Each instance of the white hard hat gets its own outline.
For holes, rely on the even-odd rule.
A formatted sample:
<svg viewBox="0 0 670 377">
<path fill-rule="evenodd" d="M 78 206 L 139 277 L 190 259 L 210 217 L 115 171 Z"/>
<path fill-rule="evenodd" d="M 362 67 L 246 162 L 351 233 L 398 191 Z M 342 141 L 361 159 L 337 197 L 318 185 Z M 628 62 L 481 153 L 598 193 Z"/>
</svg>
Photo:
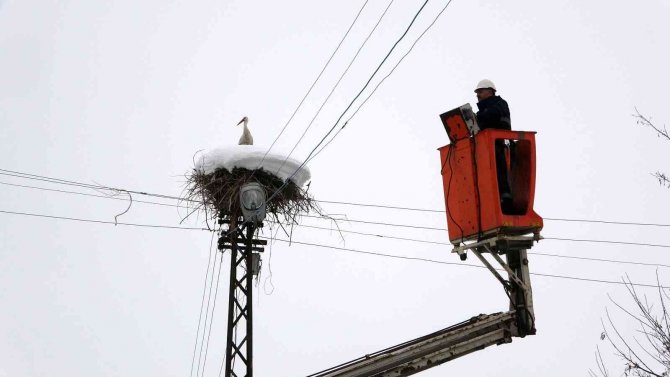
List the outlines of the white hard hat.
<svg viewBox="0 0 670 377">
<path fill-rule="evenodd" d="M 475 92 L 480 89 L 491 89 L 494 91 L 496 91 L 497 90 L 494 83 L 491 80 L 487 79 L 482 79 L 477 85 Z"/>
</svg>

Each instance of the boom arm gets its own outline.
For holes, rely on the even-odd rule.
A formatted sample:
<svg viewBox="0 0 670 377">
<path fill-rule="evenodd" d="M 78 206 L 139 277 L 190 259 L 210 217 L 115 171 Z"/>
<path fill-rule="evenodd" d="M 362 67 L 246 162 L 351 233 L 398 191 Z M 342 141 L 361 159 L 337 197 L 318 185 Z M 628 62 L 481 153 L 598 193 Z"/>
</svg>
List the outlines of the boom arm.
<svg viewBox="0 0 670 377">
<path fill-rule="evenodd" d="M 454 252 L 464 255 L 468 250 L 475 254 L 502 284 L 510 299 L 510 311 L 488 315 L 482 314 L 469 320 L 433 333 L 360 358 L 309 376 L 307 377 L 396 377 L 409 376 L 435 366 L 490 346 L 511 343 L 513 337 L 522 337 L 536 334 L 532 300 L 532 294 L 526 249 L 531 247 L 540 236 L 528 237 L 519 236 L 513 237 L 497 236 L 492 238 L 455 248 Z M 483 254 L 490 254 L 508 275 L 508 280 L 505 280 Z M 505 262 L 498 254 L 503 254 L 506 258 Z"/>
<path fill-rule="evenodd" d="M 512 334 L 516 333 L 516 316 L 514 311 L 488 315 L 482 314 L 469 320 L 431 334 L 363 357 L 307 377 L 364 377 L 368 376 L 383 377 L 394 377 L 409 376 L 429 368 L 482 349 L 492 345 L 498 345 L 512 342 Z"/>
</svg>

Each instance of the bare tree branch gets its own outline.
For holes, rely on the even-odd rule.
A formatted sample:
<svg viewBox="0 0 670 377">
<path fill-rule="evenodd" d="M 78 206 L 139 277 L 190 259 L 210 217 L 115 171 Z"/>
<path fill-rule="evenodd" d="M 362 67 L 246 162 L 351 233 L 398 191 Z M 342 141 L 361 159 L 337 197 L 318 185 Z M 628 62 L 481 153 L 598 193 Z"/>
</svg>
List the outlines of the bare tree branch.
<svg viewBox="0 0 670 377">
<path fill-rule="evenodd" d="M 669 188 L 670 188 L 670 179 L 666 174 L 659 171 L 658 171 L 652 175 L 658 180 L 658 181 L 661 186 L 665 186 Z"/>
<path fill-rule="evenodd" d="M 626 275 L 624 282 L 632 300 L 632 308 L 627 308 L 610 298 L 613 304 L 628 317 L 634 320 L 640 326 L 636 332 L 643 334 L 644 338 L 639 339 L 634 336 L 629 336 L 621 332 L 606 308 L 606 314 L 607 322 L 601 321 L 603 325 L 603 334 L 600 339 L 606 338 L 618 357 L 624 362 L 623 371 L 623 376 L 652 377 L 670 377 L 670 317 L 665 300 L 669 296 L 660 286 L 660 280 L 657 273 L 658 296 L 657 301 L 650 300 L 644 295 L 640 295 L 635 289 L 630 279 Z M 608 377 L 609 374 L 599 348 L 597 348 L 596 357 L 597 370 L 602 377 Z M 593 377 L 598 375 L 590 368 L 589 375 Z M 610 336 L 610 331 L 614 336 Z"/>
<path fill-rule="evenodd" d="M 653 129 L 657 134 L 658 137 L 662 137 L 670 141 L 670 135 L 665 125 L 661 127 L 658 127 L 651 122 L 650 118 L 646 117 L 639 112 L 637 108 L 635 108 L 636 114 L 633 114 L 633 117 L 636 118 L 636 123 L 639 125 L 649 127 Z"/>
<path fill-rule="evenodd" d="M 639 112 L 637 108 L 633 108 L 635 109 L 635 114 L 631 115 L 636 119 L 636 124 L 646 127 L 652 128 L 656 132 L 657 136 L 665 139 L 670 141 L 670 134 L 665 125 L 661 127 L 656 125 L 652 123 L 651 118 L 643 115 Z M 665 187 L 670 188 L 670 178 L 664 173 L 660 171 L 655 172 L 657 173 L 652 174 L 658 181 L 660 185 Z"/>
</svg>

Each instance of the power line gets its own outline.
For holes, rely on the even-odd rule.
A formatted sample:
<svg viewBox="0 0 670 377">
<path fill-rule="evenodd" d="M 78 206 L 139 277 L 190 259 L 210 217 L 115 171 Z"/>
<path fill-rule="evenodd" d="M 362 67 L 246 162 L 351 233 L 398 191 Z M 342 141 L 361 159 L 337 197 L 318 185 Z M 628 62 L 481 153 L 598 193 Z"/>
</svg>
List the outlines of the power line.
<svg viewBox="0 0 670 377">
<path fill-rule="evenodd" d="M 90 184 L 74 181 L 65 180 L 61 179 L 27 173 L 18 172 L 4 169 L 0 169 L 0 175 L 11 176 L 24 179 L 36 180 L 51 183 L 65 185 L 74 186 L 96 190 L 108 190 L 148 196 L 167 199 L 172 199 L 180 201 L 192 201 L 187 199 L 175 196 L 152 193 L 146 192 L 113 187 L 109 186 L 97 185 Z"/>
<path fill-rule="evenodd" d="M 477 268 L 487 268 L 483 266 L 471 265 L 462 263 L 441 261 L 425 258 L 394 255 L 363 250 L 338 247 L 304 242 L 292 240 L 287 240 L 276 238 L 260 237 L 267 239 L 274 240 L 291 244 L 297 244 L 316 247 L 327 248 L 355 253 L 371 255 L 399 259 L 420 261 L 439 264 L 465 266 Z M 66 220 L 105 224 L 114 224 L 114 222 L 67 217 L 18 212 L 0 210 L 0 213 L 12 214 Z M 530 273 L 533 275 L 557 278 L 613 284 L 624 285 L 627 283 L 614 281 L 557 275 L 538 273 Z M 191 230 L 199 230 L 212 231 L 204 228 L 173 227 L 169 226 L 144 224 L 118 223 L 118 225 L 146 227 Z M 659 288 L 656 285 L 642 284 L 635 283 L 634 286 Z M 661 286 L 662 289 L 670 288 Z"/>
<path fill-rule="evenodd" d="M 27 173 L 13 171 L 4 169 L 0 169 L 0 175 L 12 176 L 24 179 L 44 181 L 50 183 L 75 186 L 97 190 L 107 190 L 137 194 L 153 197 L 176 200 L 178 201 L 200 203 L 197 201 L 171 195 L 151 193 L 144 191 L 138 191 L 121 188 L 116 188 L 109 186 L 95 185 L 49 177 Z M 434 213 L 447 213 L 443 210 L 436 210 L 430 209 L 367 203 L 340 201 L 318 200 L 319 203 L 346 205 L 350 206 L 400 210 Z M 591 219 L 575 219 L 565 218 L 543 217 L 543 220 L 552 221 L 594 223 L 599 223 L 617 225 L 649 226 L 653 227 L 670 227 L 670 224 L 605 220 Z M 42 187 L 15 184 L 4 182 L 0 182 L 0 184 L 12 186 L 28 188 L 87 196 L 104 198 L 118 200 L 129 200 L 128 198 L 89 194 L 73 191 L 51 189 Z M 181 207 L 178 205 L 144 201 L 134 199 L 135 202 L 165 206 Z M 437 230 L 445 230 L 441 228 Z"/>
<path fill-rule="evenodd" d="M 448 231 L 444 228 L 433 227 L 416 225 L 404 224 L 392 223 L 373 221 L 344 218 L 332 218 L 324 216 L 302 215 L 302 217 L 314 218 L 334 220 L 338 221 L 356 223 L 375 225 L 379 225 L 391 227 L 398 227 L 416 229 L 432 230 L 441 231 Z"/>
<path fill-rule="evenodd" d="M 443 228 L 405 224 L 390 223 L 350 219 L 333 219 L 321 216 L 303 215 L 303 217 L 334 220 L 338 221 L 395 227 L 429 230 L 440 231 L 447 231 Z M 583 242 L 637 246 L 666 248 L 670 248 L 670 245 L 657 244 L 622 241 L 585 239 L 550 237 L 544 237 L 545 240 L 550 240 L 576 242 Z M 0 182 L 0 184 L 51 191 L 111 199 L 122 200 L 127 200 L 129 199 L 83 193 L 71 191 L 50 189 L 33 186 L 11 184 Z M 198 228 L 159 226 L 125 223 L 118 223 L 118 225 L 126 225 L 142 227 L 165 227 L 179 229 L 192 229 L 209 230 L 205 228 Z M 138 202 L 158 205 L 171 206 L 169 204 L 136 200 Z M 25 215 L 34 216 L 49 217 L 48 215 L 27 214 Z M 66 219 L 77 221 L 85 221 L 81 219 L 65 218 Z M 115 223 L 96 220 L 91 221 L 103 223 Z M 1 212 L 14 213 L 10 211 L 0 211 Z M 166 197 L 164 194 L 160 196 Z"/>
<path fill-rule="evenodd" d="M 527 252 L 530 254 L 541 256 L 554 257 L 572 259 L 584 260 L 591 261 L 612 263 L 619 264 L 624 264 L 645 266 L 656 267 L 670 268 L 670 265 L 655 263 L 650 263 L 630 261 L 617 260 L 601 258 L 586 257 L 576 256 L 570 256 L 557 254 L 538 252 Z"/>
<path fill-rule="evenodd" d="M 207 287 L 207 280 L 209 276 L 209 270 L 213 256 L 216 262 L 216 255 L 213 247 L 213 243 L 215 235 L 213 231 L 210 243 L 210 254 L 208 258 L 208 262 L 205 279 L 203 286 L 203 290 L 200 309 L 200 313 L 198 319 L 198 323 L 196 333 L 196 340 L 194 346 L 190 375 L 192 377 L 195 364 L 195 358 L 197 351 L 197 346 L 199 342 L 200 329 L 202 318 Z M 204 327 L 203 330 L 204 333 Z M 199 370 L 199 364 L 198 367 Z M 196 374 L 197 377 L 197 371 Z"/>
<path fill-rule="evenodd" d="M 337 46 L 330 56 L 320 72 L 293 112 L 292 114 L 268 149 L 259 163 L 259 167 L 265 159 L 271 150 L 278 140 L 282 135 L 301 107 L 306 99 L 309 95 L 329 65 L 333 58 L 339 50 L 339 49 L 357 21 L 364 8 L 365 8 L 369 0 L 366 0 L 358 12 L 353 21 L 348 28 L 344 35 L 341 39 Z"/>
<path fill-rule="evenodd" d="M 202 373 L 201 376 L 204 376 L 205 369 L 210 341 L 211 333 L 213 325 L 215 311 L 217 298 L 218 294 L 218 290 L 220 278 L 221 269 L 223 262 L 223 253 L 220 253 L 220 260 L 217 275 L 213 301 L 213 305 L 209 327 L 208 333 L 207 335 L 207 339 L 205 343 L 205 355 L 203 363 Z"/>
<path fill-rule="evenodd" d="M 335 219 L 322 216 L 306 215 L 302 215 L 303 217 L 341 221 L 355 223 L 393 227 L 439 231 L 446 232 L 446 229 L 442 228 L 407 224 L 390 223 L 352 219 Z M 542 239 L 549 240 L 575 242 L 581 242 L 611 244 L 665 248 L 670 248 L 670 245 L 633 242 L 624 241 L 606 240 L 583 239 L 552 237 L 545 237 Z M 110 197 L 110 196 L 90 194 L 72 191 L 51 189 L 33 186 L 22 185 L 0 182 L 0 184 L 50 191 L 88 196 L 118 200 L 129 200 L 126 198 Z M 162 203 L 136 200 L 134 201 L 143 203 L 166 206 L 173 206 L 178 208 L 181 206 Z M 118 223 L 118 225 L 143 226 L 146 227 L 154 227 L 156 226 L 148 225 L 125 223 Z M 205 228 L 198 228 L 178 227 L 174 226 L 175 229 L 192 229 L 209 230 Z M 26 214 L 32 216 L 37 216 L 50 217 L 47 215 Z M 131 191 L 123 189 L 113 189 L 125 192 L 131 192 Z M 138 193 L 155 196 L 152 194 L 136 191 Z M 103 223 L 115 223 L 95 220 L 90 220 Z M 69 220 L 82 221 L 84 220 L 72 218 Z M 169 197 L 166 195 L 156 194 L 160 197 Z M 12 213 L 13 212 L 1 211 L 0 212 Z"/>
<path fill-rule="evenodd" d="M 670 245 L 653 244 L 621 241 L 581 239 L 550 237 L 543 237 L 547 240 L 600 243 L 653 247 L 669 248 Z M 63 193 L 110 199 L 128 201 L 128 199 L 124 198 L 78 192 L 74 191 L 51 189 L 42 187 L 0 182 L 0 184 L 24 188 L 28 188 Z M 444 231 L 443 228 L 416 226 L 405 224 L 398 224 L 367 221 L 351 219 L 335 219 L 338 221 L 345 221 L 359 223 L 407 228 L 411 228 Z M 421 240 L 375 234 L 351 231 L 341 231 L 348 233 L 380 237 L 418 242 L 448 245 L 450 244 L 433 241 Z M 178 208 L 188 208 L 177 205 L 139 200 L 134 200 L 137 202 L 156 205 L 177 207 Z M 357 203 L 326 201 L 321 201 L 325 203 L 346 204 L 377 207 L 376 205 Z M 406 208 L 411 210 L 432 211 L 432 210 L 415 209 L 406 207 L 402 207 L 384 206 L 384 207 L 397 209 Z M 154 227 L 150 225 L 118 223 L 124 225 Z M 303 227 L 319 229 L 328 229 L 314 226 L 302 225 L 298 225 Z M 198 229 L 207 230 L 204 228 L 171 227 L 182 229 Z M 315 218 L 324 218 L 321 216 L 304 215 L 304 217 Z M 50 217 L 48 215 L 27 214 L 25 215 L 35 216 Z M 614 263 L 624 263 L 624 261 L 602 260 Z M 85 221 L 81 219 L 66 218 L 62 218 L 77 221 Z M 586 259 L 586 257 L 572 257 L 576 259 Z M 625 262 L 631 264 L 645 264 L 634 262 Z M 101 221 L 101 223 L 114 223 L 112 222 L 107 222 Z M 1 211 L 0 212 L 12 213 L 13 212 Z M 664 267 L 666 265 L 658 265 Z"/>
<path fill-rule="evenodd" d="M 430 209 L 416 208 L 397 206 L 384 205 L 378 204 L 360 203 L 337 201 L 319 200 L 320 203 L 335 204 L 346 205 L 350 206 L 367 207 L 389 209 L 401 210 L 422 212 L 441 213 L 445 213 L 445 210 L 434 210 Z"/>
<path fill-rule="evenodd" d="M 367 207 L 384 209 L 388 209 L 410 211 L 445 214 L 446 210 L 440 210 L 421 208 L 408 207 L 377 204 L 364 203 L 340 201 L 317 200 L 321 203 L 334 204 L 361 207 Z M 617 221 L 611 220 L 587 219 L 553 218 L 555 217 L 543 217 L 543 220 L 553 221 L 570 222 L 599 223 L 617 225 L 630 225 L 641 226 L 664 227 L 670 227 L 670 224 L 638 222 Z"/>
<path fill-rule="evenodd" d="M 330 91 L 300 137 L 291 150 L 283 162 L 279 170 L 283 167 L 305 136 L 324 107 L 347 73 L 374 32 L 386 14 L 391 5 L 393 4 L 394 0 L 391 0 L 379 18 L 377 22 L 362 43 L 355 54 Z"/>
<path fill-rule="evenodd" d="M 404 32 L 391 48 L 387 54 L 382 60 L 372 74 L 366 83 L 341 114 L 333 125 L 312 150 L 307 157 L 288 179 L 266 200 L 266 203 L 273 199 L 277 195 L 287 186 L 289 181 L 299 172 L 318 148 L 327 138 L 337 126 L 346 113 L 367 87 L 377 73 L 397 46 L 404 38 L 428 2 L 428 0 L 426 0 L 419 9 Z"/>
<path fill-rule="evenodd" d="M 210 310 L 209 310 L 212 297 L 212 289 L 214 285 L 214 271 L 216 267 L 216 259 L 215 257 L 210 278 L 208 296 L 207 303 L 205 311 L 205 319 L 200 347 L 200 350 L 198 360 L 198 367 L 196 371 L 196 377 L 198 374 L 203 375 L 206 361 L 206 355 L 205 357 L 205 361 L 202 365 L 202 374 L 200 374 L 200 369 L 203 353 L 203 349 L 208 349 L 209 340 L 209 336 L 207 336 L 207 343 L 205 343 L 205 335 L 208 333 L 207 330 L 209 328 L 211 334 L 211 325 L 213 318 L 210 322 L 208 328 L 208 322 Z M 221 260 L 219 264 L 219 271 L 217 275 L 217 290 L 218 288 L 218 280 L 220 275 L 220 271 L 222 262 L 223 254 L 221 256 Z M 214 314 L 212 310 L 212 319 Z M 205 350 L 205 355 L 207 353 Z M 216 298 L 216 294 L 214 297 Z"/>
<path fill-rule="evenodd" d="M 45 191 L 63 193 L 91 197 L 125 201 L 129 201 L 128 197 L 120 197 L 107 195 L 86 193 L 74 191 L 54 189 L 47 188 L 35 186 L 16 184 L 5 182 L 0 182 L 0 185 L 12 186 L 15 187 L 35 189 Z M 189 207 L 172 204 L 138 200 L 135 199 L 134 202 L 156 205 L 170 207 L 183 208 L 187 209 Z"/>
<path fill-rule="evenodd" d="M 46 218 L 74 221 L 104 224 L 112 224 L 124 226 L 172 229 L 210 231 L 214 231 L 206 228 L 173 226 L 117 222 L 116 224 L 112 221 L 96 220 L 49 215 L 1 210 L 0 213 Z M 408 238 L 345 230 L 339 230 L 321 227 L 306 225 L 297 225 L 301 227 L 326 230 L 333 230 L 347 233 L 400 240 L 441 245 L 452 245 L 448 243 Z M 587 257 L 571 256 L 533 252 L 533 254 L 558 257 L 562 258 L 587 260 L 613 263 L 637 265 L 647 266 L 670 267 L 669 265 L 607 259 L 603 259 Z M 561 241 L 595 242 L 616 243 L 622 243 L 615 241 L 589 240 L 561 239 L 560 238 L 544 238 L 547 239 L 553 239 Z M 666 245 L 644 244 L 632 243 L 628 242 L 623 244 L 630 245 L 660 247 L 670 247 Z"/>
<path fill-rule="evenodd" d="M 654 267 L 659 267 L 670 268 L 670 265 L 655 263 L 650 263 L 620 260 L 601 258 L 575 256 L 559 254 L 530 251 L 527 253 L 544 257 L 550 257 L 582 260 L 620 264 L 636 265 Z M 372 237 L 398 240 L 421 243 L 445 246 L 453 246 L 451 243 L 425 240 L 420 239 L 394 236 L 346 230 L 298 224 L 296 226 L 301 227 L 322 230 L 353 234 Z"/>
<path fill-rule="evenodd" d="M 573 242 L 583 242 L 594 243 L 615 244 L 637 246 L 653 247 L 664 248 L 670 248 L 670 245 L 656 244 L 644 243 L 632 242 L 620 241 L 604 240 L 582 239 L 565 238 L 551 237 L 542 237 L 546 240 L 568 241 Z"/>
<path fill-rule="evenodd" d="M 649 223 L 635 222 L 612 221 L 608 220 L 579 219 L 552 218 L 548 217 L 544 220 L 570 222 L 600 223 L 604 224 L 623 225 L 647 226 L 658 227 L 670 227 L 670 224 Z"/>
<path fill-rule="evenodd" d="M 312 159 L 319 155 L 339 134 L 375 93 L 377 90 L 389 76 L 391 76 L 396 69 L 407 56 L 409 55 L 416 45 L 421 39 L 433 26 L 450 4 L 453 0 L 449 0 L 433 20 L 423 32 L 419 36 L 410 47 L 406 53 L 401 57 L 388 74 L 384 76 L 371 92 L 363 101 L 354 112 L 347 120 L 344 124 L 333 136 L 312 158 Z"/>
<path fill-rule="evenodd" d="M 467 263 L 450 262 L 435 260 L 426 258 L 402 256 L 356 249 L 347 248 L 325 245 L 274 238 L 274 240 L 291 244 L 296 244 L 316 247 L 333 249 L 347 252 L 370 255 L 395 259 L 410 260 L 425 262 L 444 265 L 450 265 L 465 266 L 475 268 L 486 269 L 485 266 L 466 264 Z M 620 285 L 625 285 L 630 284 L 634 286 L 655 288 L 670 289 L 670 287 L 661 286 L 649 284 L 635 283 L 626 283 L 622 281 L 616 281 L 586 278 L 569 276 L 530 272 L 531 275 L 557 278 L 580 281 L 602 283 Z M 498 271 L 505 271 L 501 269 Z"/>
<path fill-rule="evenodd" d="M 210 229 L 198 227 L 185 227 L 177 226 L 159 225 L 147 224 L 129 223 L 109 221 L 88 219 L 69 217 L 49 215 L 14 211 L 0 210 L 0 213 L 19 215 L 34 217 L 46 218 L 91 223 L 106 224 L 126 226 L 150 228 L 176 229 L 187 230 L 214 231 Z"/>
<path fill-rule="evenodd" d="M 322 216 L 302 215 L 303 217 L 316 218 L 321 218 L 345 222 L 360 223 L 365 224 L 385 226 L 418 229 L 446 232 L 447 229 L 438 227 L 420 226 L 404 224 L 380 222 L 342 218 L 334 219 Z M 543 237 L 543 240 L 569 241 L 572 242 L 583 242 L 596 243 L 615 244 L 637 246 L 657 247 L 664 248 L 670 248 L 670 245 L 656 244 L 633 242 L 622 241 L 604 240 L 584 239 L 549 237 Z"/>
</svg>

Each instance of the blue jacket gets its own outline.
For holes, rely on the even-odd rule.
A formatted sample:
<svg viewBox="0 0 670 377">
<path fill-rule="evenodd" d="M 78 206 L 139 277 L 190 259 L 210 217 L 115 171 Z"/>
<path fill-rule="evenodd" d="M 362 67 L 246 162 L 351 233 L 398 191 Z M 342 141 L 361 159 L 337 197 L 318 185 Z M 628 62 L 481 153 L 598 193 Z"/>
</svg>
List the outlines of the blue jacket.
<svg viewBox="0 0 670 377">
<path fill-rule="evenodd" d="M 477 103 L 479 111 L 477 113 L 477 121 L 480 129 L 482 130 L 490 128 L 498 129 L 511 130 L 511 121 L 509 108 L 507 102 L 499 96 L 492 96 Z"/>
</svg>

